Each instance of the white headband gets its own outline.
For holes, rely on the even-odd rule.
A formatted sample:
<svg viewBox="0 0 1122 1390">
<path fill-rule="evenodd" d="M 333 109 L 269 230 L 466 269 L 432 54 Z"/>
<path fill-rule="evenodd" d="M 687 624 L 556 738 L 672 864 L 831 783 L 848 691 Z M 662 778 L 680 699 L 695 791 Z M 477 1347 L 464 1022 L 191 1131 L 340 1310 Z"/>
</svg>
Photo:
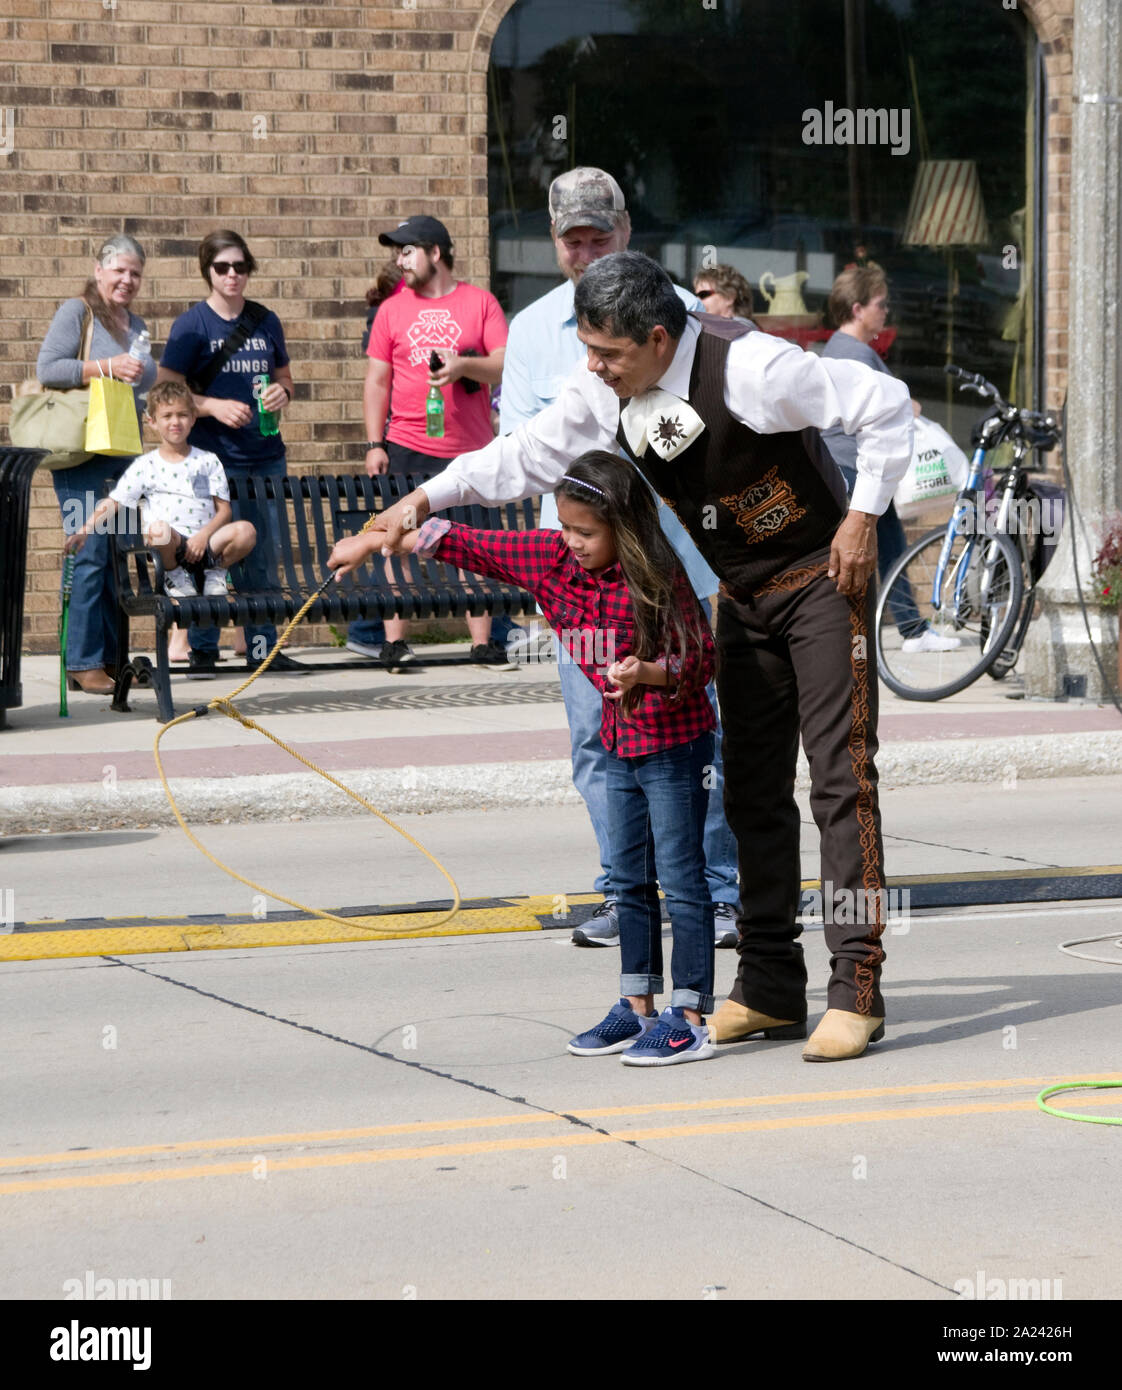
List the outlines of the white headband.
<svg viewBox="0 0 1122 1390">
<path fill-rule="evenodd" d="M 567 474 L 563 476 L 562 481 L 568 481 L 592 491 L 606 500 L 606 494 L 598 487 L 582 479 L 576 478 Z"/>
</svg>

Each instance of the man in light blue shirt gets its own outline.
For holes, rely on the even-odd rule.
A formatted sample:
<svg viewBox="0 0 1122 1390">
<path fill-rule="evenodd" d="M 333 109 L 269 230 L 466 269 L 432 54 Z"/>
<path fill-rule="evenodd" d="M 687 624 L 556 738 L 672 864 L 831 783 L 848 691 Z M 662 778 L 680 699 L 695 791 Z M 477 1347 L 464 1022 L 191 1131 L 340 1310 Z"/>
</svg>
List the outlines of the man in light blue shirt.
<svg viewBox="0 0 1122 1390">
<path fill-rule="evenodd" d="M 551 230 L 563 283 L 522 310 L 511 321 L 503 372 L 500 411 L 500 433 L 505 435 L 532 418 L 557 398 L 567 377 L 586 355 L 578 336 L 574 305 L 575 286 L 585 268 L 605 255 L 627 249 L 631 227 L 622 192 L 614 177 L 602 170 L 583 166 L 558 177 L 549 188 Z M 619 937 L 611 880 L 611 860 L 606 805 L 606 755 L 600 739 L 601 698 L 576 665 L 559 654 L 559 675 L 570 730 L 574 784 L 586 803 L 598 845 L 602 869 L 594 885 L 605 901 L 589 921 L 573 930 L 573 943 L 588 946 L 614 945 Z M 723 805 L 723 781 L 719 723 L 705 840 L 707 878 L 715 910 L 716 945 L 726 947 L 736 946 L 738 897 L 736 843 L 726 823 Z M 704 608 L 718 587 L 717 579 L 673 513 L 659 500 L 659 520 Z M 548 493 L 541 499 L 541 526 L 558 527 L 555 498 Z M 703 305 L 689 290 L 674 287 L 688 309 L 703 310 Z M 709 694 L 716 712 L 715 693 L 710 685 Z"/>
</svg>

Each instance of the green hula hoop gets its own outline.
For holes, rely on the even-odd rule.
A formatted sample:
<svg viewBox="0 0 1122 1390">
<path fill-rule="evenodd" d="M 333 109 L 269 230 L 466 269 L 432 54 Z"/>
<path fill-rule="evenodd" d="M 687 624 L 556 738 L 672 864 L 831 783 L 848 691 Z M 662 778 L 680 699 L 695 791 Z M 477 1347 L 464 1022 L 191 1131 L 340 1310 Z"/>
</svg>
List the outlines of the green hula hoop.
<svg viewBox="0 0 1122 1390">
<path fill-rule="evenodd" d="M 1040 1109 L 1046 1113 L 1058 1117 L 1083 1122 L 1108 1125 L 1122 1125 L 1122 1117 L 1111 1117 L 1083 1114 L 1058 1109 L 1045 1103 L 1047 1097 L 1059 1092 L 1077 1089 L 1101 1089 L 1122 1087 L 1122 1081 L 1083 1082 L 1065 1083 L 1046 1088 L 1039 1093 L 1036 1099 Z"/>
</svg>

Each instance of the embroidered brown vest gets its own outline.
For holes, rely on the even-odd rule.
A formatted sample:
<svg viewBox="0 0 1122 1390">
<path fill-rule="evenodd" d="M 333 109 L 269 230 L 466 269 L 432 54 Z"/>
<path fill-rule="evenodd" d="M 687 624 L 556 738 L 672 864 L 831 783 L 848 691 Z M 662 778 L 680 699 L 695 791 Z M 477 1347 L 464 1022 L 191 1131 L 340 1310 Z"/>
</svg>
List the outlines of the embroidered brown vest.
<svg viewBox="0 0 1122 1390">
<path fill-rule="evenodd" d="M 828 546 L 845 510 L 845 491 L 842 477 L 813 429 L 763 435 L 736 421 L 724 403 L 725 365 L 731 339 L 756 328 L 719 319 L 712 327 L 699 315 L 702 324 L 691 373 L 689 402 L 707 427 L 701 435 L 670 463 L 663 460 L 649 446 L 641 459 L 632 453 L 620 423 L 616 437 L 629 458 L 678 517 L 716 575 L 737 589 L 752 592 L 783 570 Z"/>
</svg>

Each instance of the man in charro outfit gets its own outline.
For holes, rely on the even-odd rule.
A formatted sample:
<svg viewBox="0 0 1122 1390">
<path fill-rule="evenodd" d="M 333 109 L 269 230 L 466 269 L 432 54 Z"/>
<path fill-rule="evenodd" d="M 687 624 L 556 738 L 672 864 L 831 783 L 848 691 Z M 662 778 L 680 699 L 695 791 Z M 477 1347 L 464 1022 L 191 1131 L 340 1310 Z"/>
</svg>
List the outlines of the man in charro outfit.
<svg viewBox="0 0 1122 1390">
<path fill-rule="evenodd" d="M 806 973 L 797 920 L 800 897 L 799 815 L 793 792 L 800 731 L 811 769 L 811 807 L 820 831 L 825 934 L 832 961 L 826 1012 L 802 1053 L 811 1062 L 857 1057 L 884 1034 L 881 991 L 884 875 L 875 765 L 877 688 L 871 624 L 877 524 L 910 457 L 912 411 L 905 385 L 855 362 L 823 360 L 745 324 L 687 313 L 665 272 L 646 256 L 621 251 L 589 266 L 576 289 L 575 308 L 588 362 L 575 370 L 558 399 L 527 424 L 474 453 L 465 454 L 384 515 L 387 548 L 432 510 L 472 502 L 494 503 L 550 490 L 575 455 L 618 442 L 677 515 L 722 583 L 718 620 L 718 690 L 724 721 L 725 803 L 740 865 L 739 968 L 733 991 L 710 1023 L 715 1040 L 806 1037 Z M 836 423 L 858 438 L 857 480 L 847 513 L 844 483 L 816 433 Z"/>
</svg>

